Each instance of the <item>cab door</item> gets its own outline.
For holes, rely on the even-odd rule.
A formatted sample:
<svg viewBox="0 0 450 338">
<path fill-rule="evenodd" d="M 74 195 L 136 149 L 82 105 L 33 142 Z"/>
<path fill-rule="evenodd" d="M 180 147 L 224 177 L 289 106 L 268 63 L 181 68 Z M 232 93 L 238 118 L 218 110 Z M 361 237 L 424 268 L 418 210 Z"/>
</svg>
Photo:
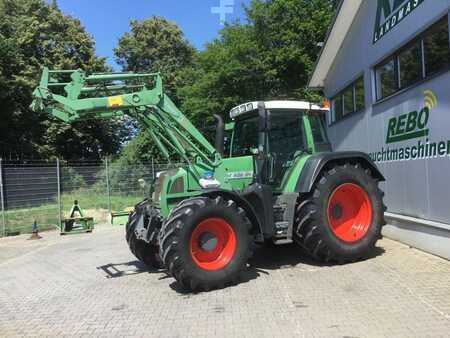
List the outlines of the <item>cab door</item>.
<svg viewBox="0 0 450 338">
<path fill-rule="evenodd" d="M 302 112 L 298 110 L 276 110 L 270 112 L 270 125 L 267 138 L 267 154 L 268 158 L 267 163 L 267 184 L 271 185 L 274 189 L 280 189 L 284 178 L 289 171 L 293 166 L 298 157 L 307 151 L 307 143 Z"/>
</svg>

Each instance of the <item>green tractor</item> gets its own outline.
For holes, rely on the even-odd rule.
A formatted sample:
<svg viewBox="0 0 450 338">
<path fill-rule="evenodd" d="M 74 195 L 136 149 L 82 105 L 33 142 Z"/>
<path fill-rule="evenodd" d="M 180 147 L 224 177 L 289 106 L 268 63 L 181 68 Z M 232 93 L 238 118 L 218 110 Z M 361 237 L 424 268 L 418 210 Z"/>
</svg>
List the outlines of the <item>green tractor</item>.
<svg viewBox="0 0 450 338">
<path fill-rule="evenodd" d="M 307 254 L 321 261 L 335 263 L 352 262 L 368 256 L 381 235 L 384 218 L 383 194 L 378 184 L 385 179 L 368 156 L 360 152 L 332 152 L 325 132 L 323 117 L 327 110 L 315 105 L 300 101 L 263 101 L 246 103 L 231 110 L 230 115 L 232 122 L 225 125 L 221 117 L 217 116 L 216 138 L 214 147 L 181 112 L 164 92 L 160 75 L 127 73 L 93 74 L 89 75 L 80 70 L 68 71 L 51 71 L 45 68 L 39 86 L 35 91 L 32 109 L 46 112 L 68 123 L 92 118 L 119 118 L 126 115 L 138 121 L 167 159 L 182 159 L 185 164 L 179 168 L 158 173 L 148 198 L 136 205 L 126 227 L 126 239 L 133 254 L 148 266 L 166 269 L 184 287 L 191 290 L 208 290 L 236 283 L 241 271 L 246 268 L 254 243 L 270 242 L 277 244 L 297 243 Z M 225 143 L 225 131 L 229 135 Z"/>
</svg>

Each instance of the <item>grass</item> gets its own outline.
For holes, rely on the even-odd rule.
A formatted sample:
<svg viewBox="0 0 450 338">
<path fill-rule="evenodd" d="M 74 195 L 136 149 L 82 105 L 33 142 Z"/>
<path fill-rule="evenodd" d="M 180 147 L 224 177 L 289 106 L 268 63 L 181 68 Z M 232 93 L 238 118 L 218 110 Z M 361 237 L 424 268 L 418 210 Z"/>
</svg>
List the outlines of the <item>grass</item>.
<svg viewBox="0 0 450 338">
<path fill-rule="evenodd" d="M 5 234 L 22 233 L 31 233 L 35 219 L 40 231 L 45 230 L 54 229 L 58 227 L 59 219 L 58 215 L 59 208 L 56 196 L 55 200 L 37 207 L 26 207 L 18 209 L 8 210 L 5 212 L 6 228 Z M 99 193 L 95 191 L 87 189 L 80 189 L 70 193 L 62 194 L 61 199 L 62 218 L 69 217 L 70 210 L 73 204 L 74 200 L 78 200 L 79 204 L 84 212 L 85 216 L 94 217 L 96 223 L 109 223 L 109 199 L 106 193 Z M 112 212 L 122 211 L 128 208 L 132 207 L 143 199 L 143 193 L 138 192 L 131 195 L 113 194 L 110 199 L 111 207 Z M 3 234 L 3 216 L 0 212 L 0 238 Z"/>
</svg>

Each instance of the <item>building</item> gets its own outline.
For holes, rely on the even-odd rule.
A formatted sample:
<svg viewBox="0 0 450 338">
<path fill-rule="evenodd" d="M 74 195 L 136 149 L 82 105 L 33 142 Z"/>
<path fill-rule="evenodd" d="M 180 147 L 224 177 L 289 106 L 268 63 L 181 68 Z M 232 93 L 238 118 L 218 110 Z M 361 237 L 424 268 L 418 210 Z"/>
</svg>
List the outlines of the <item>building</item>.
<svg viewBox="0 0 450 338">
<path fill-rule="evenodd" d="M 450 57 L 449 21 L 450 0 L 343 0 L 341 4 L 310 80 L 310 87 L 322 89 L 331 102 L 331 112 L 327 118 L 329 136 L 335 150 L 360 150 L 368 153 L 381 169 L 387 180 L 382 186 L 388 208 L 387 218 L 389 223 L 383 231 L 386 236 L 440 256 L 450 259 Z"/>
</svg>

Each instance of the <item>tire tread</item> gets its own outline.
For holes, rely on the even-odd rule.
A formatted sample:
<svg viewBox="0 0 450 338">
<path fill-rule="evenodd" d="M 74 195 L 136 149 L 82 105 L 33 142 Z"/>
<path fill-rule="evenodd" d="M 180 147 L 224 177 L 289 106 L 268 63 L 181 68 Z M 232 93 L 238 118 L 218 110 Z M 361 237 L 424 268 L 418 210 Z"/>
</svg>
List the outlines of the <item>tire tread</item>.
<svg viewBox="0 0 450 338">
<path fill-rule="evenodd" d="M 250 222 L 242 211 L 234 201 L 226 200 L 220 196 L 213 199 L 206 197 L 197 197 L 181 202 L 171 213 L 163 225 L 159 235 L 159 244 L 161 248 L 161 258 L 171 275 L 180 283 L 183 288 L 193 291 L 208 291 L 212 289 L 222 288 L 229 284 L 235 283 L 238 278 L 238 274 L 246 267 L 244 266 L 235 273 L 225 277 L 223 280 L 212 283 L 208 283 L 197 280 L 194 277 L 187 274 L 185 268 L 185 263 L 177 251 L 177 247 L 184 225 L 190 216 L 196 214 L 200 209 L 209 207 L 213 205 L 220 206 L 226 208 L 232 208 L 235 213 L 241 218 L 241 224 L 247 226 L 250 232 Z M 247 259 L 251 256 L 251 246 L 248 242 Z M 190 208 L 191 212 L 187 212 Z"/>
<path fill-rule="evenodd" d="M 386 208 L 383 202 L 384 192 L 381 191 L 378 185 L 378 181 L 371 176 L 371 170 L 363 167 L 360 163 L 356 163 L 352 164 L 347 162 L 340 165 L 336 164 L 332 167 L 322 173 L 322 175 L 310 193 L 300 196 L 296 212 L 294 228 L 294 239 L 308 255 L 319 261 L 341 263 L 354 261 L 364 258 L 363 254 L 356 257 L 345 257 L 334 251 L 328 244 L 319 228 L 324 222 L 320 212 L 317 212 L 320 208 L 321 199 L 324 194 L 325 185 L 332 180 L 336 179 L 337 174 L 350 170 L 364 176 L 368 180 L 372 180 L 372 183 L 376 184 L 376 189 L 373 198 L 381 201 L 381 210 L 382 208 L 381 222 L 378 233 L 371 241 L 367 251 L 373 249 L 377 240 L 381 238 L 381 229 L 386 223 L 384 216 L 384 212 Z"/>
</svg>

